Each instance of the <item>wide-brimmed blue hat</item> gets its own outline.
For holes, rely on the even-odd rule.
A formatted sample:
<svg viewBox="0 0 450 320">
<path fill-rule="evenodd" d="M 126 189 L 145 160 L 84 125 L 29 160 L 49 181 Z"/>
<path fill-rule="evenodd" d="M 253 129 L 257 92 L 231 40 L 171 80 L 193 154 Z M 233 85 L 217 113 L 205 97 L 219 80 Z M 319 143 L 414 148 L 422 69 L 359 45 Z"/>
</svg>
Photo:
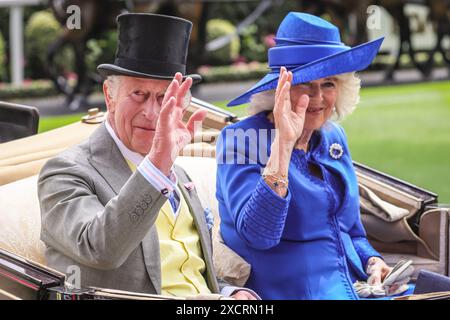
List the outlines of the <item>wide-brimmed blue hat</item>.
<svg viewBox="0 0 450 320">
<path fill-rule="evenodd" d="M 271 71 L 266 75 L 249 90 L 227 104 L 230 106 L 234 106 L 249 102 L 251 96 L 256 93 L 276 88 L 280 70 L 282 66 L 293 72 L 293 85 L 311 81 L 330 76 L 365 69 L 375 57 L 380 47 L 384 37 L 351 48 L 342 43 L 340 38 L 339 29 L 328 21 L 313 15 L 299 12 L 290 12 L 284 19 L 278 29 L 275 40 L 276 46 L 268 50 L 268 61 Z"/>
</svg>

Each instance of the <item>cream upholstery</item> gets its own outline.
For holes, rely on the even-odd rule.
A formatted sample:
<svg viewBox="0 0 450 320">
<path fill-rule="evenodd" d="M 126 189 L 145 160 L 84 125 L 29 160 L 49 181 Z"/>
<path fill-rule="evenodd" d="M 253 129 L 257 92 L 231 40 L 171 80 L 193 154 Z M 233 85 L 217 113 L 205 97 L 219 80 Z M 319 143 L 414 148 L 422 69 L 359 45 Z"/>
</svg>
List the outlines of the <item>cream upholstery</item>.
<svg viewBox="0 0 450 320">
<path fill-rule="evenodd" d="M 40 239 L 40 213 L 37 195 L 37 174 L 30 177 L 0 186 L 0 222 L 0 247 L 34 261 L 45 264 L 44 245 Z M 212 235 L 217 239 L 219 221 L 218 206 L 215 196 L 216 184 L 216 163 L 214 158 L 206 157 L 178 157 L 176 163 L 184 169 L 193 181 L 203 207 L 209 207 L 214 215 L 215 227 Z M 215 265 L 219 276 L 225 277 L 229 282 L 238 285 L 244 285 L 250 272 L 250 267 L 244 260 L 237 256 L 228 248 L 222 244 L 219 237 L 218 241 L 214 241 Z"/>
<path fill-rule="evenodd" d="M 37 176 L 36 175 L 7 184 L 0 187 L 0 203 L 2 204 L 0 208 L 0 248 L 2 248 L 31 260 L 45 264 L 44 251 L 44 244 L 39 240 L 41 222 L 40 217 L 39 203 L 37 195 Z"/>
<path fill-rule="evenodd" d="M 216 162 L 214 158 L 206 157 L 183 157 L 177 157 L 176 164 L 185 170 L 192 181 L 193 181 L 203 207 L 209 207 L 213 211 L 215 219 L 219 219 L 218 212 L 218 205 L 215 197 L 216 185 Z"/>
<path fill-rule="evenodd" d="M 45 259 L 43 254 L 44 244 L 39 240 L 40 230 L 40 216 L 39 203 L 37 195 L 37 174 L 33 176 L 0 186 L 0 203 L 2 204 L 0 208 L 0 247 L 7 250 L 40 263 L 44 263 Z M 179 157 L 176 162 L 186 170 L 197 188 L 202 205 L 210 208 L 217 217 L 217 203 L 215 199 L 215 175 L 216 167 L 214 158 Z"/>
<path fill-rule="evenodd" d="M 0 185 L 2 185 L 21 179 L 37 174 L 47 160 L 63 150 L 84 140 L 97 128 L 99 124 L 89 124 L 78 122 L 73 124 L 62 127 L 36 135 L 1 144 L 0 151 Z"/>
</svg>

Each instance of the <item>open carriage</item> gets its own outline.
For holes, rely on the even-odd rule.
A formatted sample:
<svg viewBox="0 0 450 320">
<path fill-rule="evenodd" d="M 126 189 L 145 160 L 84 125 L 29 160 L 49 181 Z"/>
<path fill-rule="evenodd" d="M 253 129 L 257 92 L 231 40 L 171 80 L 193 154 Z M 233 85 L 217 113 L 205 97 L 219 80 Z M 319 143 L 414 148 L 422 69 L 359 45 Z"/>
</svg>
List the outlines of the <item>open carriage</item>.
<svg viewBox="0 0 450 320">
<path fill-rule="evenodd" d="M 89 114 L 77 123 L 42 133 L 0 144 L 0 299 L 175 299 L 142 293 L 117 291 L 109 288 L 72 288 L 69 275 L 47 268 L 44 253 L 45 246 L 40 240 L 40 212 L 37 194 L 37 176 L 40 169 L 47 160 L 66 148 L 80 142 L 91 134 L 104 119 L 105 115 L 97 110 L 90 110 Z M 391 265 L 401 259 L 411 259 L 416 269 L 413 279 L 422 268 L 447 276 L 450 272 L 448 260 L 450 209 L 438 204 L 438 195 L 357 163 L 354 163 L 360 187 L 360 202 L 362 219 L 372 245 L 382 253 L 387 263 Z M 232 284 L 244 285 L 251 267 L 224 244 L 218 234 L 218 211 L 215 196 L 215 141 L 220 130 L 227 125 L 240 120 L 234 115 L 198 99 L 193 99 L 185 117 L 187 117 L 198 108 L 205 108 L 209 111 L 203 129 L 183 151 L 176 161 L 188 174 L 195 184 L 203 206 L 211 208 L 215 216 L 214 241 L 214 257 L 216 270 L 220 276 Z M 23 126 L 29 126 L 33 121 L 25 121 Z M 33 117 L 33 112 L 28 112 L 29 116 Z"/>
</svg>

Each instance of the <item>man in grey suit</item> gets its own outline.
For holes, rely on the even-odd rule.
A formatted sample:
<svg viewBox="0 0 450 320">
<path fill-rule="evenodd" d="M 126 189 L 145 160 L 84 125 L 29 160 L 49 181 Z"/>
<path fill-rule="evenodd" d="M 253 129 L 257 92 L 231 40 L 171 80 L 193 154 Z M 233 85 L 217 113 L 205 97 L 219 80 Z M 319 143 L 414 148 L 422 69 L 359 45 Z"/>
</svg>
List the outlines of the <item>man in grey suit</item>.
<svg viewBox="0 0 450 320">
<path fill-rule="evenodd" d="M 87 140 L 49 160 L 40 172 L 38 190 L 42 218 L 41 239 L 46 243 L 46 257 L 50 266 L 65 273 L 79 267 L 81 285 L 157 294 L 188 295 L 219 293 L 239 299 L 255 299 L 255 294 L 245 289 L 220 285 L 213 270 L 211 237 L 203 209 L 195 191 L 187 187 L 189 179 L 182 169 L 174 166 L 174 161 L 180 150 L 191 140 L 196 126 L 206 117 L 206 111 L 196 111 L 185 125 L 182 121 L 183 108 L 190 102 L 190 86 L 201 77 L 197 75 L 185 76 L 185 68 L 188 42 L 192 25 L 189 21 L 175 17 L 147 14 L 125 14 L 118 17 L 119 31 L 119 43 L 114 64 L 102 64 L 97 68 L 106 79 L 103 86 L 108 113 L 107 119 Z M 173 240 L 163 236 L 167 233 L 164 217 L 176 224 L 182 217 L 181 228 L 173 230 Z M 161 216 L 165 205 L 173 216 Z"/>
</svg>

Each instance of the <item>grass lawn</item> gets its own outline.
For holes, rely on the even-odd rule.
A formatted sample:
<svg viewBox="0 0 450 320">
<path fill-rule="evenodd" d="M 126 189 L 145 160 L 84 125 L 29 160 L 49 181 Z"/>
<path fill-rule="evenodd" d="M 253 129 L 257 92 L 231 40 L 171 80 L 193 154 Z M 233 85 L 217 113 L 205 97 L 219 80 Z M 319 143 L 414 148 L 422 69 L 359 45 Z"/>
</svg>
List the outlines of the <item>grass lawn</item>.
<svg viewBox="0 0 450 320">
<path fill-rule="evenodd" d="M 348 137 L 353 159 L 359 162 L 439 194 L 439 202 L 444 203 L 450 203 L 450 82 L 429 83 L 386 87 L 364 88 L 361 93 L 361 102 L 355 112 L 342 123 Z M 39 131 L 43 131 L 79 120 L 82 114 L 67 116 L 41 119 Z M 226 101 L 213 103 L 240 116 L 245 116 L 245 106 L 225 108 Z"/>
<path fill-rule="evenodd" d="M 346 131 L 348 137 L 353 159 L 357 161 L 437 193 L 441 203 L 450 203 L 450 82 L 431 83 L 388 87 L 368 88 L 362 90 L 360 105 L 352 115 L 342 123 Z"/>
<path fill-rule="evenodd" d="M 78 113 L 76 114 L 67 115 L 48 117 L 44 117 L 40 119 L 39 124 L 38 133 L 40 133 L 57 128 L 63 126 L 76 122 L 81 120 L 82 116 L 83 116 L 87 113 Z"/>
</svg>

